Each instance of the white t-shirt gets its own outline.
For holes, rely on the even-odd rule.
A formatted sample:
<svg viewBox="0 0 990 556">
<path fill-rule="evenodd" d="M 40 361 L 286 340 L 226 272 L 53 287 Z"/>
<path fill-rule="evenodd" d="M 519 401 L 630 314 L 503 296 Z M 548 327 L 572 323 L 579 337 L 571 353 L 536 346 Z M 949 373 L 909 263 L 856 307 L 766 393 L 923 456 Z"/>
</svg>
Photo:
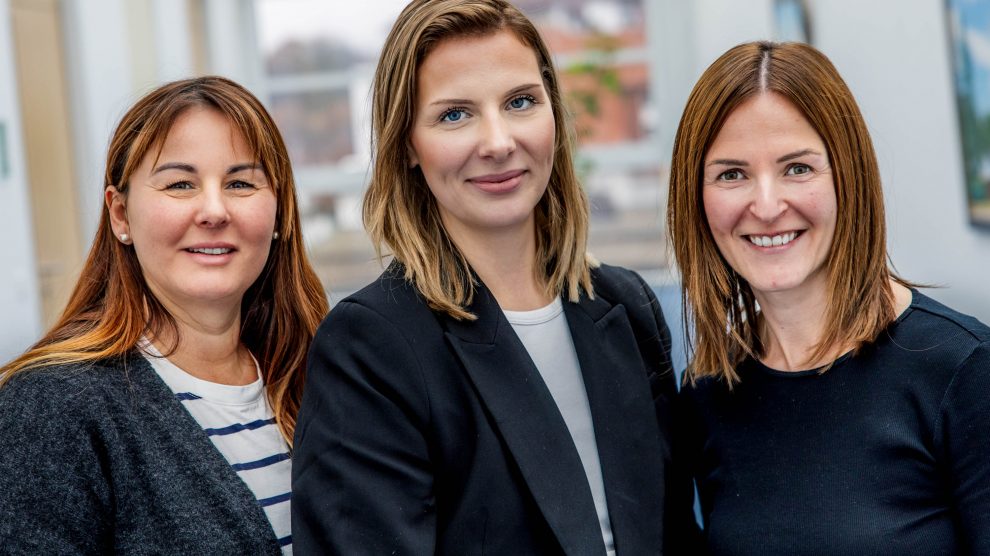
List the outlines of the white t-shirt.
<svg viewBox="0 0 990 556">
<path fill-rule="evenodd" d="M 570 331 L 564 314 L 562 300 L 558 298 L 548 306 L 530 311 L 503 311 L 508 321 L 528 352 L 549 390 L 566 424 L 579 455 L 587 477 L 598 515 L 603 538 L 609 556 L 615 556 L 614 544 L 608 511 L 600 461 L 588 397 Z"/>
<path fill-rule="evenodd" d="M 255 382 L 242 386 L 218 384 L 194 377 L 164 358 L 153 345 L 145 340 L 139 346 L 147 360 L 185 408 L 205 431 L 214 445 L 246 484 L 258 500 L 270 522 L 284 554 L 292 555 L 290 508 L 291 482 L 291 464 L 288 446 L 278 429 L 259 374 Z"/>
</svg>

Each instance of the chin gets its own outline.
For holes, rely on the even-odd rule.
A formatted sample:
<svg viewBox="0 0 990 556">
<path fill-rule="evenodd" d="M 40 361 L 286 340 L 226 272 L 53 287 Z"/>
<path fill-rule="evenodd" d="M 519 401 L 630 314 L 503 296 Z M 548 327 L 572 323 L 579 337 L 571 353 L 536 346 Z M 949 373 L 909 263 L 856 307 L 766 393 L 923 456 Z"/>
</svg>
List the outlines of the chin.
<svg viewBox="0 0 990 556">
<path fill-rule="evenodd" d="M 747 280 L 751 288 L 754 292 L 767 294 L 772 293 L 783 293 L 791 291 L 801 290 L 807 287 L 812 281 L 810 277 L 804 276 L 799 277 L 791 276 L 779 276 L 771 276 L 759 277 L 754 280 Z"/>
</svg>

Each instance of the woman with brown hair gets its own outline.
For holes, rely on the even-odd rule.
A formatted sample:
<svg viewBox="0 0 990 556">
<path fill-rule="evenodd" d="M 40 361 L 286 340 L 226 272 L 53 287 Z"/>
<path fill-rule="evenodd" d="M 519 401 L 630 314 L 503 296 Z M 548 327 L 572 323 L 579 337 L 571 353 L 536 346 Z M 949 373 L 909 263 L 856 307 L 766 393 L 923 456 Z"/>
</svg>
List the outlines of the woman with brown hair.
<svg viewBox="0 0 990 556">
<path fill-rule="evenodd" d="M 65 311 L 45 337 L 0 371 L 0 535 L 5 553 L 171 553 L 274 554 L 291 552 L 289 513 L 290 465 L 288 454 L 301 397 L 307 346 L 327 308 L 325 293 L 305 257 L 288 154 L 276 126 L 260 102 L 243 87 L 217 76 L 168 83 L 143 97 L 124 115 L 111 140 L 105 174 L 105 210 L 87 261 Z"/>
<path fill-rule="evenodd" d="M 394 261 L 376 282 L 338 304 L 318 330 L 312 351 L 296 441 L 293 489 L 293 536 L 299 550 L 348 554 L 657 554 L 663 550 L 664 533 L 677 533 L 663 509 L 670 482 L 668 413 L 675 386 L 669 355 L 669 333 L 652 290 L 634 272 L 594 263 L 587 253 L 588 202 L 574 173 L 569 127 L 550 53 L 529 19 L 503 0 L 414 0 L 403 10 L 384 45 L 374 81 L 372 111 L 375 159 L 364 207 L 365 223 L 376 246 L 392 254 Z"/>
<path fill-rule="evenodd" d="M 990 328 L 923 295 L 891 271 L 887 263 L 883 199 L 879 171 L 867 127 L 849 89 L 824 54 L 805 44 L 760 42 L 740 45 L 726 52 L 706 70 L 690 96 L 676 136 L 669 188 L 668 229 L 683 279 L 685 304 L 691 309 L 695 348 L 678 412 L 700 496 L 708 549 L 714 554 L 990 554 L 990 402 Z"/>
</svg>

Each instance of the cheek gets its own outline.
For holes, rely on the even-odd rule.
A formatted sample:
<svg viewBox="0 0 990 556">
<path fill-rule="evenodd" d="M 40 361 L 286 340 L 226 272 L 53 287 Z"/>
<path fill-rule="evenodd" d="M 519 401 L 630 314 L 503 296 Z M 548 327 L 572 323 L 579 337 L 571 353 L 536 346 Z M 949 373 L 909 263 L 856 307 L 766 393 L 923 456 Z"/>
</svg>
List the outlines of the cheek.
<svg viewBox="0 0 990 556">
<path fill-rule="evenodd" d="M 277 201 L 272 190 L 267 190 L 263 195 L 256 198 L 249 199 L 250 202 L 245 204 L 239 216 L 243 225 L 244 233 L 250 237 L 259 241 L 269 241 L 276 225 Z"/>
<path fill-rule="evenodd" d="M 160 244 L 173 242 L 182 237 L 193 222 L 193 216 L 188 209 L 180 203 L 157 202 L 159 203 L 139 202 L 128 205 L 128 222 L 133 236 L 137 242 L 152 244 Z"/>
<path fill-rule="evenodd" d="M 532 150 L 536 156 L 549 163 L 552 164 L 555 151 L 555 122 L 551 113 L 547 118 L 543 119 L 532 127 L 533 128 L 523 135 L 527 137 Z"/>
<path fill-rule="evenodd" d="M 455 131 L 439 135 L 428 135 L 412 142 L 413 148 L 416 152 L 420 168 L 427 180 L 431 182 L 442 178 L 448 174 L 459 169 L 470 156 L 473 151 L 469 138 Z"/>
<path fill-rule="evenodd" d="M 711 230 L 716 237 L 729 233 L 732 224 L 735 220 L 731 204 L 724 191 L 715 191 L 707 187 L 703 189 L 703 194 L 702 198 L 705 217 Z"/>
<path fill-rule="evenodd" d="M 830 227 L 834 227 L 837 219 L 837 200 L 834 191 L 829 183 L 828 188 L 823 188 L 809 192 L 805 202 L 808 212 L 820 225 L 824 225 Z"/>
</svg>

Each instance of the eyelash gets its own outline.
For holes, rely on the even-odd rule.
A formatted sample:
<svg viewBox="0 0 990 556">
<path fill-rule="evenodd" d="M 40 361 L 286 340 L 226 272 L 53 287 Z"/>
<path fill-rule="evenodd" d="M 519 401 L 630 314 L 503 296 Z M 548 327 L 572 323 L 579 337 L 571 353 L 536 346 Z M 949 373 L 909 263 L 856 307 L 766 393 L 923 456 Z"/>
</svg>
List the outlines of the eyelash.
<svg viewBox="0 0 990 556">
<path fill-rule="evenodd" d="M 164 190 L 174 190 L 178 189 L 183 190 L 187 190 L 192 189 L 192 184 L 187 180 L 180 180 L 171 183 L 165 186 Z M 227 184 L 228 187 L 240 184 L 241 187 L 236 187 L 236 189 L 241 189 L 248 188 L 252 189 L 256 187 L 254 184 L 243 180 L 235 180 Z M 190 186 L 180 188 L 176 186 Z"/>
<path fill-rule="evenodd" d="M 799 176 L 803 176 L 814 172 L 814 169 L 810 165 L 803 163 L 794 163 L 787 166 L 783 175 Z M 719 181 L 736 181 L 741 178 L 731 179 L 726 178 L 727 174 L 737 173 L 745 177 L 745 173 L 740 169 L 734 168 L 725 171 L 719 174 L 716 179 Z M 796 168 L 803 168 L 807 170 L 799 174 L 791 174 L 790 172 Z"/>
<path fill-rule="evenodd" d="M 165 187 L 166 190 L 179 189 L 175 186 L 186 185 L 191 186 L 192 184 L 187 180 L 178 180 L 180 181 L 173 182 L 169 184 Z M 186 190 L 192 187 L 183 187 L 182 190 Z"/>
<path fill-rule="evenodd" d="M 462 119 L 452 120 L 447 120 L 448 116 L 454 113 L 463 112 L 461 113 L 467 112 L 467 108 L 456 106 L 447 109 L 441 113 L 438 119 L 438 122 L 457 123 Z M 539 104 L 534 96 L 527 94 L 515 96 L 506 103 L 506 106 L 511 106 L 512 103 L 518 100 L 527 100 L 533 105 Z M 533 106 L 526 106 L 528 107 L 515 108 L 512 110 L 525 110 Z"/>
<path fill-rule="evenodd" d="M 450 123 L 456 123 L 460 121 L 460 117 L 456 120 L 451 120 L 449 121 L 445 119 L 451 114 L 460 112 L 462 113 L 466 112 L 466 108 L 462 107 L 452 107 L 447 109 L 442 113 L 438 119 L 438 122 L 443 123 L 445 122 Z"/>
<path fill-rule="evenodd" d="M 536 105 L 537 101 L 535 97 L 531 95 L 527 94 L 522 94 L 524 95 L 519 95 L 513 98 L 508 101 L 507 105 L 511 106 L 512 103 L 518 100 L 525 100 L 529 101 L 532 105 Z M 515 108 L 515 110 L 522 110 L 526 108 Z"/>
</svg>

